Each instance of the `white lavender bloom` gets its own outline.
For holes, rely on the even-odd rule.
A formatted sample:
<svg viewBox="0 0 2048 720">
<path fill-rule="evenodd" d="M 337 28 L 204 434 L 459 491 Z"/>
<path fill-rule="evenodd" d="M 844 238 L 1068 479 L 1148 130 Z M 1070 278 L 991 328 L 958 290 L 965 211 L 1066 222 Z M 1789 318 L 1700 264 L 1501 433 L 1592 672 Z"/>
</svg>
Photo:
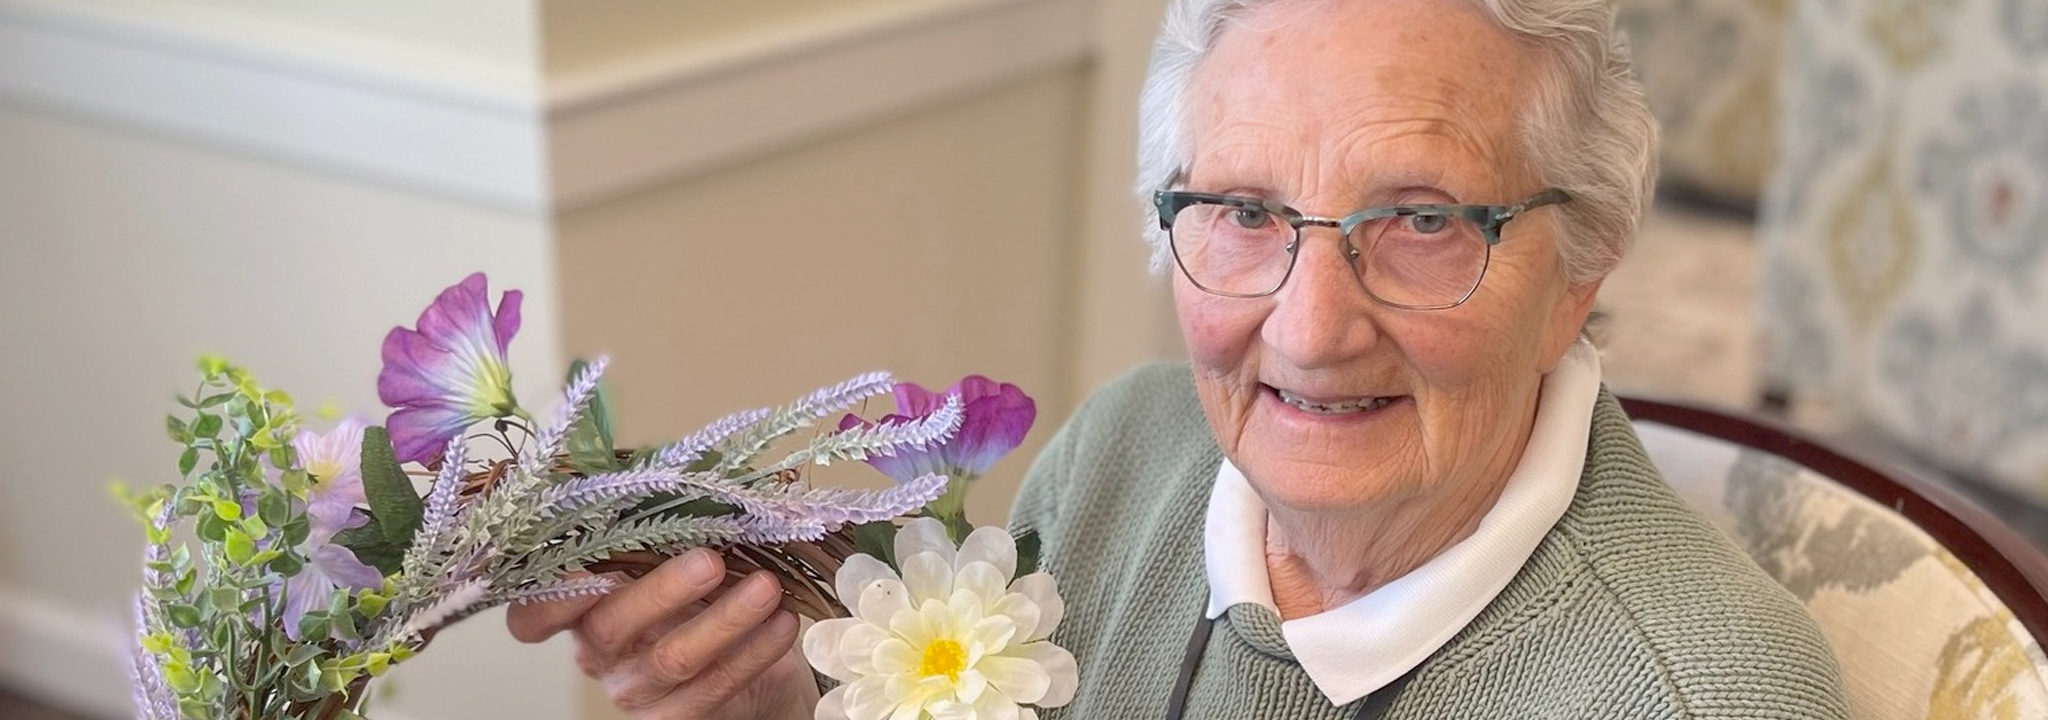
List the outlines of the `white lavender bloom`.
<svg viewBox="0 0 2048 720">
<path fill-rule="evenodd" d="M 843 411 L 868 398 L 890 392 L 894 386 L 893 378 L 886 372 L 875 372 L 860 375 L 836 385 L 820 389 L 777 411 L 726 447 L 728 451 L 718 467 L 723 471 L 729 471 L 743 466 L 776 439 L 834 413 Z"/>
<path fill-rule="evenodd" d="M 937 499 L 947 489 L 948 477 L 936 474 L 929 475 L 879 491 L 871 491 L 840 488 L 807 489 L 797 488 L 751 500 L 747 506 L 748 514 L 776 517 L 793 523 L 820 526 L 828 532 L 846 525 L 888 520 L 913 512 Z"/>
<path fill-rule="evenodd" d="M 443 546 L 453 532 L 458 521 L 460 488 L 465 481 L 466 444 L 460 435 L 450 441 L 445 451 L 443 464 L 430 490 L 422 515 L 421 526 L 415 533 L 413 542 L 401 559 L 401 570 L 405 578 L 415 581 L 425 576 L 430 560 L 445 550 Z"/>
<path fill-rule="evenodd" d="M 491 583 L 488 578 L 476 578 L 461 583 L 442 595 L 431 604 L 411 614 L 400 629 L 400 638 L 419 638 L 425 632 L 466 616 L 483 601 Z"/>
<path fill-rule="evenodd" d="M 732 414 L 718 420 L 684 439 L 664 447 L 655 454 L 648 466 L 658 468 L 682 468 L 695 461 L 707 450 L 742 430 L 755 425 L 768 417 L 771 412 L 768 408 L 758 408 Z"/>
<path fill-rule="evenodd" d="M 494 594 L 491 602 L 520 604 L 554 602 L 604 593 L 617 587 L 621 582 L 607 575 L 571 578 L 527 588 Z"/>
<path fill-rule="evenodd" d="M 675 492 L 685 489 L 679 472 L 668 469 L 630 470 L 576 478 L 549 488 L 544 492 L 539 508 L 541 513 L 551 517 L 601 506 L 611 506 L 623 501 L 637 500 L 665 492 Z"/>
<path fill-rule="evenodd" d="M 609 362 L 608 357 L 600 356 L 585 366 L 572 381 L 565 393 L 562 402 L 556 409 L 552 420 L 535 436 L 534 441 L 519 458 L 521 471 L 533 475 L 542 475 L 560 452 L 569 429 L 581 415 L 598 389 L 600 379 Z"/>
</svg>

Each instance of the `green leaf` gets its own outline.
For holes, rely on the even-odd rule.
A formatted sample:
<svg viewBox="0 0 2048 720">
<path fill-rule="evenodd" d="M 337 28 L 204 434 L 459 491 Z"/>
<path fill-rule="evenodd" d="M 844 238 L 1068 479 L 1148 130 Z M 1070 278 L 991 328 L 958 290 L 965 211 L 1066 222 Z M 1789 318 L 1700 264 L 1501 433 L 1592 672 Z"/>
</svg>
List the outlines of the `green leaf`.
<svg viewBox="0 0 2048 720">
<path fill-rule="evenodd" d="M 215 499 L 211 504 L 214 515 L 225 521 L 232 522 L 240 520 L 242 516 L 242 506 L 237 502 L 225 499 Z"/>
<path fill-rule="evenodd" d="M 270 450 L 268 456 L 269 462 L 273 467 L 281 469 L 292 467 L 294 463 L 291 451 L 289 446 L 281 445 Z"/>
<path fill-rule="evenodd" d="M 352 551 L 360 562 L 376 568 L 386 577 L 400 571 L 405 548 L 395 546 L 384 537 L 374 523 L 341 531 L 334 536 L 333 542 Z"/>
<path fill-rule="evenodd" d="M 208 413 L 201 413 L 192 426 L 192 432 L 194 436 L 211 438 L 217 436 L 222 428 L 222 420 L 220 416 Z"/>
<path fill-rule="evenodd" d="M 363 639 L 354 620 L 354 613 L 345 611 L 332 616 L 329 621 L 330 627 L 334 635 L 341 639 L 353 642 Z"/>
<path fill-rule="evenodd" d="M 183 603 L 174 603 L 165 608 L 168 618 L 174 627 L 185 629 L 197 627 L 202 620 L 200 611 L 192 605 Z"/>
<path fill-rule="evenodd" d="M 209 542 L 218 543 L 223 541 L 227 531 L 231 524 L 221 520 L 211 512 L 198 516 L 194 531 L 201 539 Z"/>
<path fill-rule="evenodd" d="M 266 524 L 276 527 L 282 527 L 287 525 L 291 517 L 289 503 L 285 495 L 272 490 L 264 493 L 258 500 L 258 515 Z M 296 545 L 297 541 L 291 543 Z"/>
<path fill-rule="evenodd" d="M 880 560 L 891 567 L 900 570 L 893 555 L 894 541 L 897 529 L 892 521 L 878 521 L 852 526 L 851 530 L 857 551 Z"/>
<path fill-rule="evenodd" d="M 360 465 L 366 494 L 380 530 L 387 541 L 402 550 L 408 546 L 421 523 L 423 504 L 398 462 L 387 430 L 378 426 L 371 426 L 364 431 Z"/>
<path fill-rule="evenodd" d="M 178 468 L 181 475 L 190 475 L 196 464 L 198 459 L 197 448 L 187 447 L 180 456 L 178 463 Z"/>
<path fill-rule="evenodd" d="M 270 560 L 269 566 L 271 570 L 287 577 L 295 576 L 300 573 L 303 568 L 303 562 L 295 553 L 283 553 Z"/>
<path fill-rule="evenodd" d="M 302 644 L 294 644 L 286 654 L 284 659 L 285 665 L 297 666 L 311 661 L 317 658 L 325 652 L 318 644 L 304 643 Z"/>
<path fill-rule="evenodd" d="M 247 564 L 255 551 L 254 540 L 240 529 L 231 527 L 226 533 L 224 545 L 226 555 L 229 560 L 237 564 Z"/>
<path fill-rule="evenodd" d="M 304 614 L 299 623 L 300 637 L 306 639 L 326 639 L 329 635 L 329 624 L 328 617 L 325 612 L 314 611 Z"/>
<path fill-rule="evenodd" d="M 220 405 L 235 397 L 235 393 L 219 393 L 202 399 L 197 405 L 197 407 L 203 409 L 215 407 Z"/>
<path fill-rule="evenodd" d="M 308 473 L 300 469 L 291 469 L 283 472 L 280 477 L 280 485 L 293 496 L 304 496 L 309 489 L 312 481 Z"/>
<path fill-rule="evenodd" d="M 310 523 L 307 518 L 302 516 L 290 520 L 282 525 L 282 530 L 287 546 L 296 547 L 305 542 L 310 533 Z"/>
<path fill-rule="evenodd" d="M 1015 537 L 1015 542 L 1018 558 L 1015 577 L 1021 577 L 1036 572 L 1040 563 L 1042 547 L 1042 539 L 1035 529 L 1025 531 Z"/>
<path fill-rule="evenodd" d="M 184 422 L 174 415 L 166 415 L 166 430 L 169 437 L 173 442 L 184 444 L 190 439 L 190 435 Z"/>
</svg>

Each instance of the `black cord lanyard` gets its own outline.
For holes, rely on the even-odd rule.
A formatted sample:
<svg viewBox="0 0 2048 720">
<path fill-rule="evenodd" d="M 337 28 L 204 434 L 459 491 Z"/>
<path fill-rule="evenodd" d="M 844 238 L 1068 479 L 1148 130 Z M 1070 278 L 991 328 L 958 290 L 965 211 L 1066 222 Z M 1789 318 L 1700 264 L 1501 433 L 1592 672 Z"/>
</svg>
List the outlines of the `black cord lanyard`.
<svg viewBox="0 0 2048 720">
<path fill-rule="evenodd" d="M 1204 613 L 1198 620 L 1189 641 L 1176 683 L 1167 705 L 1166 720 L 1182 720 L 1192 681 L 1206 649 L 1214 621 Z M 1385 716 L 1395 699 L 1401 692 L 1413 675 L 1414 670 L 1410 670 L 1379 690 L 1369 694 L 1356 715 L 1356 720 L 1379 720 Z"/>
</svg>

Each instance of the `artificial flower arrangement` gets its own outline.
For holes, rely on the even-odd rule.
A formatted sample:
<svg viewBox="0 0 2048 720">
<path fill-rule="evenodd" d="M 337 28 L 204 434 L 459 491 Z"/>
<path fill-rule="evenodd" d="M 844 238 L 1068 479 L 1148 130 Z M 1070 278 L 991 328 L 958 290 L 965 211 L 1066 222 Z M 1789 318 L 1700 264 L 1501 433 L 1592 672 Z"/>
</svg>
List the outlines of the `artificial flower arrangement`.
<svg viewBox="0 0 2048 720">
<path fill-rule="evenodd" d="M 323 434 L 305 429 L 289 395 L 259 386 L 248 372 L 217 358 L 201 359 L 202 381 L 167 423 L 183 480 L 128 497 L 145 527 L 146 547 L 131 666 L 138 719 L 359 719 L 373 678 L 424 650 L 440 627 L 499 604 L 558 600 L 603 593 L 691 546 L 717 547 L 734 575 L 769 569 L 783 582 L 785 608 L 814 620 L 800 644 L 814 668 L 838 682 L 816 710 L 820 718 L 1024 717 L 1071 700 L 1077 678 L 1073 655 L 1047 641 L 1063 611 L 1052 577 L 1036 570 L 1036 539 L 967 524 L 962 500 L 970 482 L 1020 442 L 1034 419 L 1034 403 L 1014 386 L 972 376 L 941 394 L 873 373 L 813 392 L 788 405 L 734 413 L 676 442 L 649 448 L 617 447 L 600 380 L 606 360 L 574 364 L 560 404 L 542 420 L 514 399 L 506 350 L 519 325 L 521 294 L 507 290 L 493 311 L 483 274 L 474 274 L 441 293 L 412 328 L 396 327 L 385 338 L 377 392 L 393 411 L 381 427 L 346 418 Z M 863 460 L 897 481 L 879 492 L 811 486 L 805 467 Z M 799 432 L 883 394 L 894 394 L 898 412 L 872 421 L 845 414 L 833 430 L 798 441 Z"/>
</svg>

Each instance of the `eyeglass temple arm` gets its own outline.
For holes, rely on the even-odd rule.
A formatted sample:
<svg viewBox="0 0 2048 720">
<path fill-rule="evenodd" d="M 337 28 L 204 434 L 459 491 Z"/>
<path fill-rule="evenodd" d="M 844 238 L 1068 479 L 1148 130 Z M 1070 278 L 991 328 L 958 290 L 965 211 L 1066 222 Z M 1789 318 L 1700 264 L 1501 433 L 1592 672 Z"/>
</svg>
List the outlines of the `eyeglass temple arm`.
<svg viewBox="0 0 2048 720">
<path fill-rule="evenodd" d="M 1567 202 L 1571 199 L 1571 195 L 1560 189 L 1553 188 L 1542 191 L 1522 202 L 1504 209 L 1493 219 L 1497 223 L 1504 223 L 1524 212 L 1542 206 Z"/>
</svg>

